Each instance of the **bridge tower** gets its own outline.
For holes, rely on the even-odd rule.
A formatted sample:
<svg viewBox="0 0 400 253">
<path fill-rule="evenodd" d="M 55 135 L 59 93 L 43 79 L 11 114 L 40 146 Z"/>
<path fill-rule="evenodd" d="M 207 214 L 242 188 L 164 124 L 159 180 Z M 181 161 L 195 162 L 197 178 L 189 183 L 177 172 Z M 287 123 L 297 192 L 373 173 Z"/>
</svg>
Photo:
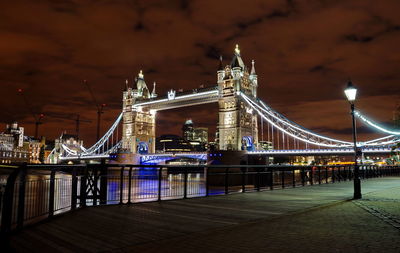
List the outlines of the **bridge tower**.
<svg viewBox="0 0 400 253">
<path fill-rule="evenodd" d="M 123 92 L 123 118 L 122 141 L 122 149 L 129 152 L 136 153 L 155 153 L 155 122 L 156 112 L 142 107 L 133 108 L 133 105 L 140 100 L 149 99 L 157 96 L 155 92 L 155 82 L 151 94 L 145 82 L 143 74 L 141 70 L 136 79 L 136 89 L 129 87 L 127 80 L 126 83 L 126 88 Z"/>
<path fill-rule="evenodd" d="M 254 61 L 252 61 L 252 66 L 250 74 L 242 59 L 238 45 L 236 45 L 231 63 L 223 68 L 221 57 L 220 62 L 220 66 L 217 72 L 218 87 L 220 96 L 219 101 L 219 126 L 218 124 L 219 146 L 219 150 L 250 150 L 256 148 L 258 144 L 258 136 L 257 117 L 256 112 L 246 105 L 239 96 L 239 92 L 243 92 L 250 97 L 256 98 L 258 85 L 257 80 L 257 75 L 255 71 Z"/>
</svg>

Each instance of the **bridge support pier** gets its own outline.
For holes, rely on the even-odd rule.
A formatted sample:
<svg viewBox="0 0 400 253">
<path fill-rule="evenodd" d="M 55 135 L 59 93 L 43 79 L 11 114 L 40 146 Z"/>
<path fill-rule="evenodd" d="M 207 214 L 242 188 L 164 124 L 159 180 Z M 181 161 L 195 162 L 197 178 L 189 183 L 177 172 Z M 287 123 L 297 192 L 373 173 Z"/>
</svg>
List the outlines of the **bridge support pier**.
<svg viewBox="0 0 400 253">
<path fill-rule="evenodd" d="M 102 159 L 100 169 L 100 188 L 99 190 L 100 194 L 99 198 L 100 200 L 100 204 L 107 204 L 107 190 L 108 180 L 107 176 L 108 174 L 108 170 L 106 164 L 105 159 Z"/>
</svg>

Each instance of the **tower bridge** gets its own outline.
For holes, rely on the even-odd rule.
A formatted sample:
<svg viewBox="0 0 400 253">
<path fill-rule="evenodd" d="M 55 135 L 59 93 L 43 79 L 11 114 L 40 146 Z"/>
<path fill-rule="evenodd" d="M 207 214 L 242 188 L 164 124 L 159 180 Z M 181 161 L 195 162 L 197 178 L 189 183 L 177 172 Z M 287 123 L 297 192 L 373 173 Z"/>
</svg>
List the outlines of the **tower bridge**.
<svg viewBox="0 0 400 253">
<path fill-rule="evenodd" d="M 255 98 L 257 95 L 257 78 L 253 60 L 251 71 L 245 66 L 240 54 L 239 46 L 236 46 L 231 64 L 227 65 L 223 67 L 221 59 L 219 69 L 217 72 L 217 86 L 193 91 L 191 94 L 180 94 L 173 90 L 168 91 L 167 97 L 161 98 L 157 98 L 154 84 L 152 93 L 149 92 L 142 72 L 139 73 L 136 84 L 136 90 L 132 87 L 127 87 L 123 94 L 123 113 L 122 148 L 130 152 L 135 153 L 155 152 L 155 120 L 157 111 L 188 106 L 217 102 L 219 106 L 219 120 L 218 124 L 219 140 L 219 150 L 239 150 L 251 148 L 257 145 L 258 141 L 258 129 L 256 112 L 251 109 L 240 97 L 241 92 L 242 93 Z"/>
<path fill-rule="evenodd" d="M 245 65 L 238 46 L 236 46 L 231 63 L 224 66 L 221 58 L 219 67 L 216 74 L 217 84 L 209 87 L 183 92 L 169 90 L 165 96 L 159 97 L 156 92 L 156 86 L 154 82 L 151 93 L 146 83 L 143 72 L 139 72 L 134 85 L 130 85 L 127 80 L 122 100 L 122 111 L 108 131 L 91 148 L 85 148 L 80 145 L 73 145 L 59 141 L 49 158 L 49 162 L 57 162 L 68 160 L 76 160 L 109 157 L 115 153 L 119 152 L 136 155 L 143 161 L 148 161 L 156 159 L 169 159 L 167 155 L 155 154 L 156 119 L 158 111 L 210 103 L 218 104 L 217 150 L 224 151 L 246 151 L 250 154 L 273 156 L 284 155 L 316 155 L 321 154 L 342 155 L 354 153 L 353 143 L 324 136 L 307 129 L 293 122 L 266 104 L 257 96 L 258 80 L 253 59 L 250 68 Z M 357 147 L 366 153 L 382 154 L 390 152 L 390 145 L 400 141 L 400 131 L 386 129 L 360 113 L 356 111 L 355 115 L 363 122 L 379 131 L 390 134 L 377 139 L 357 143 Z M 274 150 L 262 150 L 259 140 L 259 129 L 263 138 L 265 124 L 268 135 L 267 140 L 274 146 Z M 196 155 L 204 159 L 206 155 Z M 177 154 L 185 158 L 185 155 Z"/>
</svg>

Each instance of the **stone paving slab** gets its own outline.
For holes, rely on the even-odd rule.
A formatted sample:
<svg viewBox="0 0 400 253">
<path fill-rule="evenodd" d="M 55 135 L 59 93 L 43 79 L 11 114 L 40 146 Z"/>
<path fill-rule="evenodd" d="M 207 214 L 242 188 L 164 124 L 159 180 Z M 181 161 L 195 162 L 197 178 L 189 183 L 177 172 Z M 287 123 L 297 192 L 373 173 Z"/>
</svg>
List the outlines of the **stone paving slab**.
<svg viewBox="0 0 400 253">
<path fill-rule="evenodd" d="M 351 202 L 342 202 L 338 204 L 294 215 L 288 215 L 269 220 L 238 225 L 233 228 L 226 228 L 216 231 L 199 233 L 160 242 L 152 242 L 119 249 L 111 252 L 389 252 L 398 253 L 400 249 L 400 235 L 399 231 L 366 212 Z"/>
<path fill-rule="evenodd" d="M 399 252 L 393 250 L 398 246 L 399 230 L 380 219 L 353 202 L 345 200 L 351 199 L 353 192 L 353 182 L 344 182 L 332 184 L 327 184 L 263 192 L 245 193 L 211 197 L 116 206 L 90 207 L 66 214 L 43 223 L 27 228 L 11 237 L 10 244 L 15 252 L 95 252 L 110 251 L 133 252 L 218 252 L 222 251 L 237 252 L 271 252 L 373 252 L 381 246 L 387 252 Z M 399 176 L 364 180 L 362 186 L 364 197 L 385 198 L 397 198 L 399 192 L 400 180 Z"/>
</svg>

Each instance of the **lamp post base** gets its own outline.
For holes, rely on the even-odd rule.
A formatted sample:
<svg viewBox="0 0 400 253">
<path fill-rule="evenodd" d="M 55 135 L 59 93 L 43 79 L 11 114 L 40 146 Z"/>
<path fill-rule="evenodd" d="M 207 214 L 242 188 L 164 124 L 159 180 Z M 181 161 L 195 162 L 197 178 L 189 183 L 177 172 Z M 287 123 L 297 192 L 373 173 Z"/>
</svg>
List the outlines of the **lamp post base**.
<svg viewBox="0 0 400 253">
<path fill-rule="evenodd" d="M 361 182 L 359 177 L 355 177 L 354 180 L 354 194 L 353 199 L 360 199 L 362 198 L 361 189 Z"/>
</svg>

